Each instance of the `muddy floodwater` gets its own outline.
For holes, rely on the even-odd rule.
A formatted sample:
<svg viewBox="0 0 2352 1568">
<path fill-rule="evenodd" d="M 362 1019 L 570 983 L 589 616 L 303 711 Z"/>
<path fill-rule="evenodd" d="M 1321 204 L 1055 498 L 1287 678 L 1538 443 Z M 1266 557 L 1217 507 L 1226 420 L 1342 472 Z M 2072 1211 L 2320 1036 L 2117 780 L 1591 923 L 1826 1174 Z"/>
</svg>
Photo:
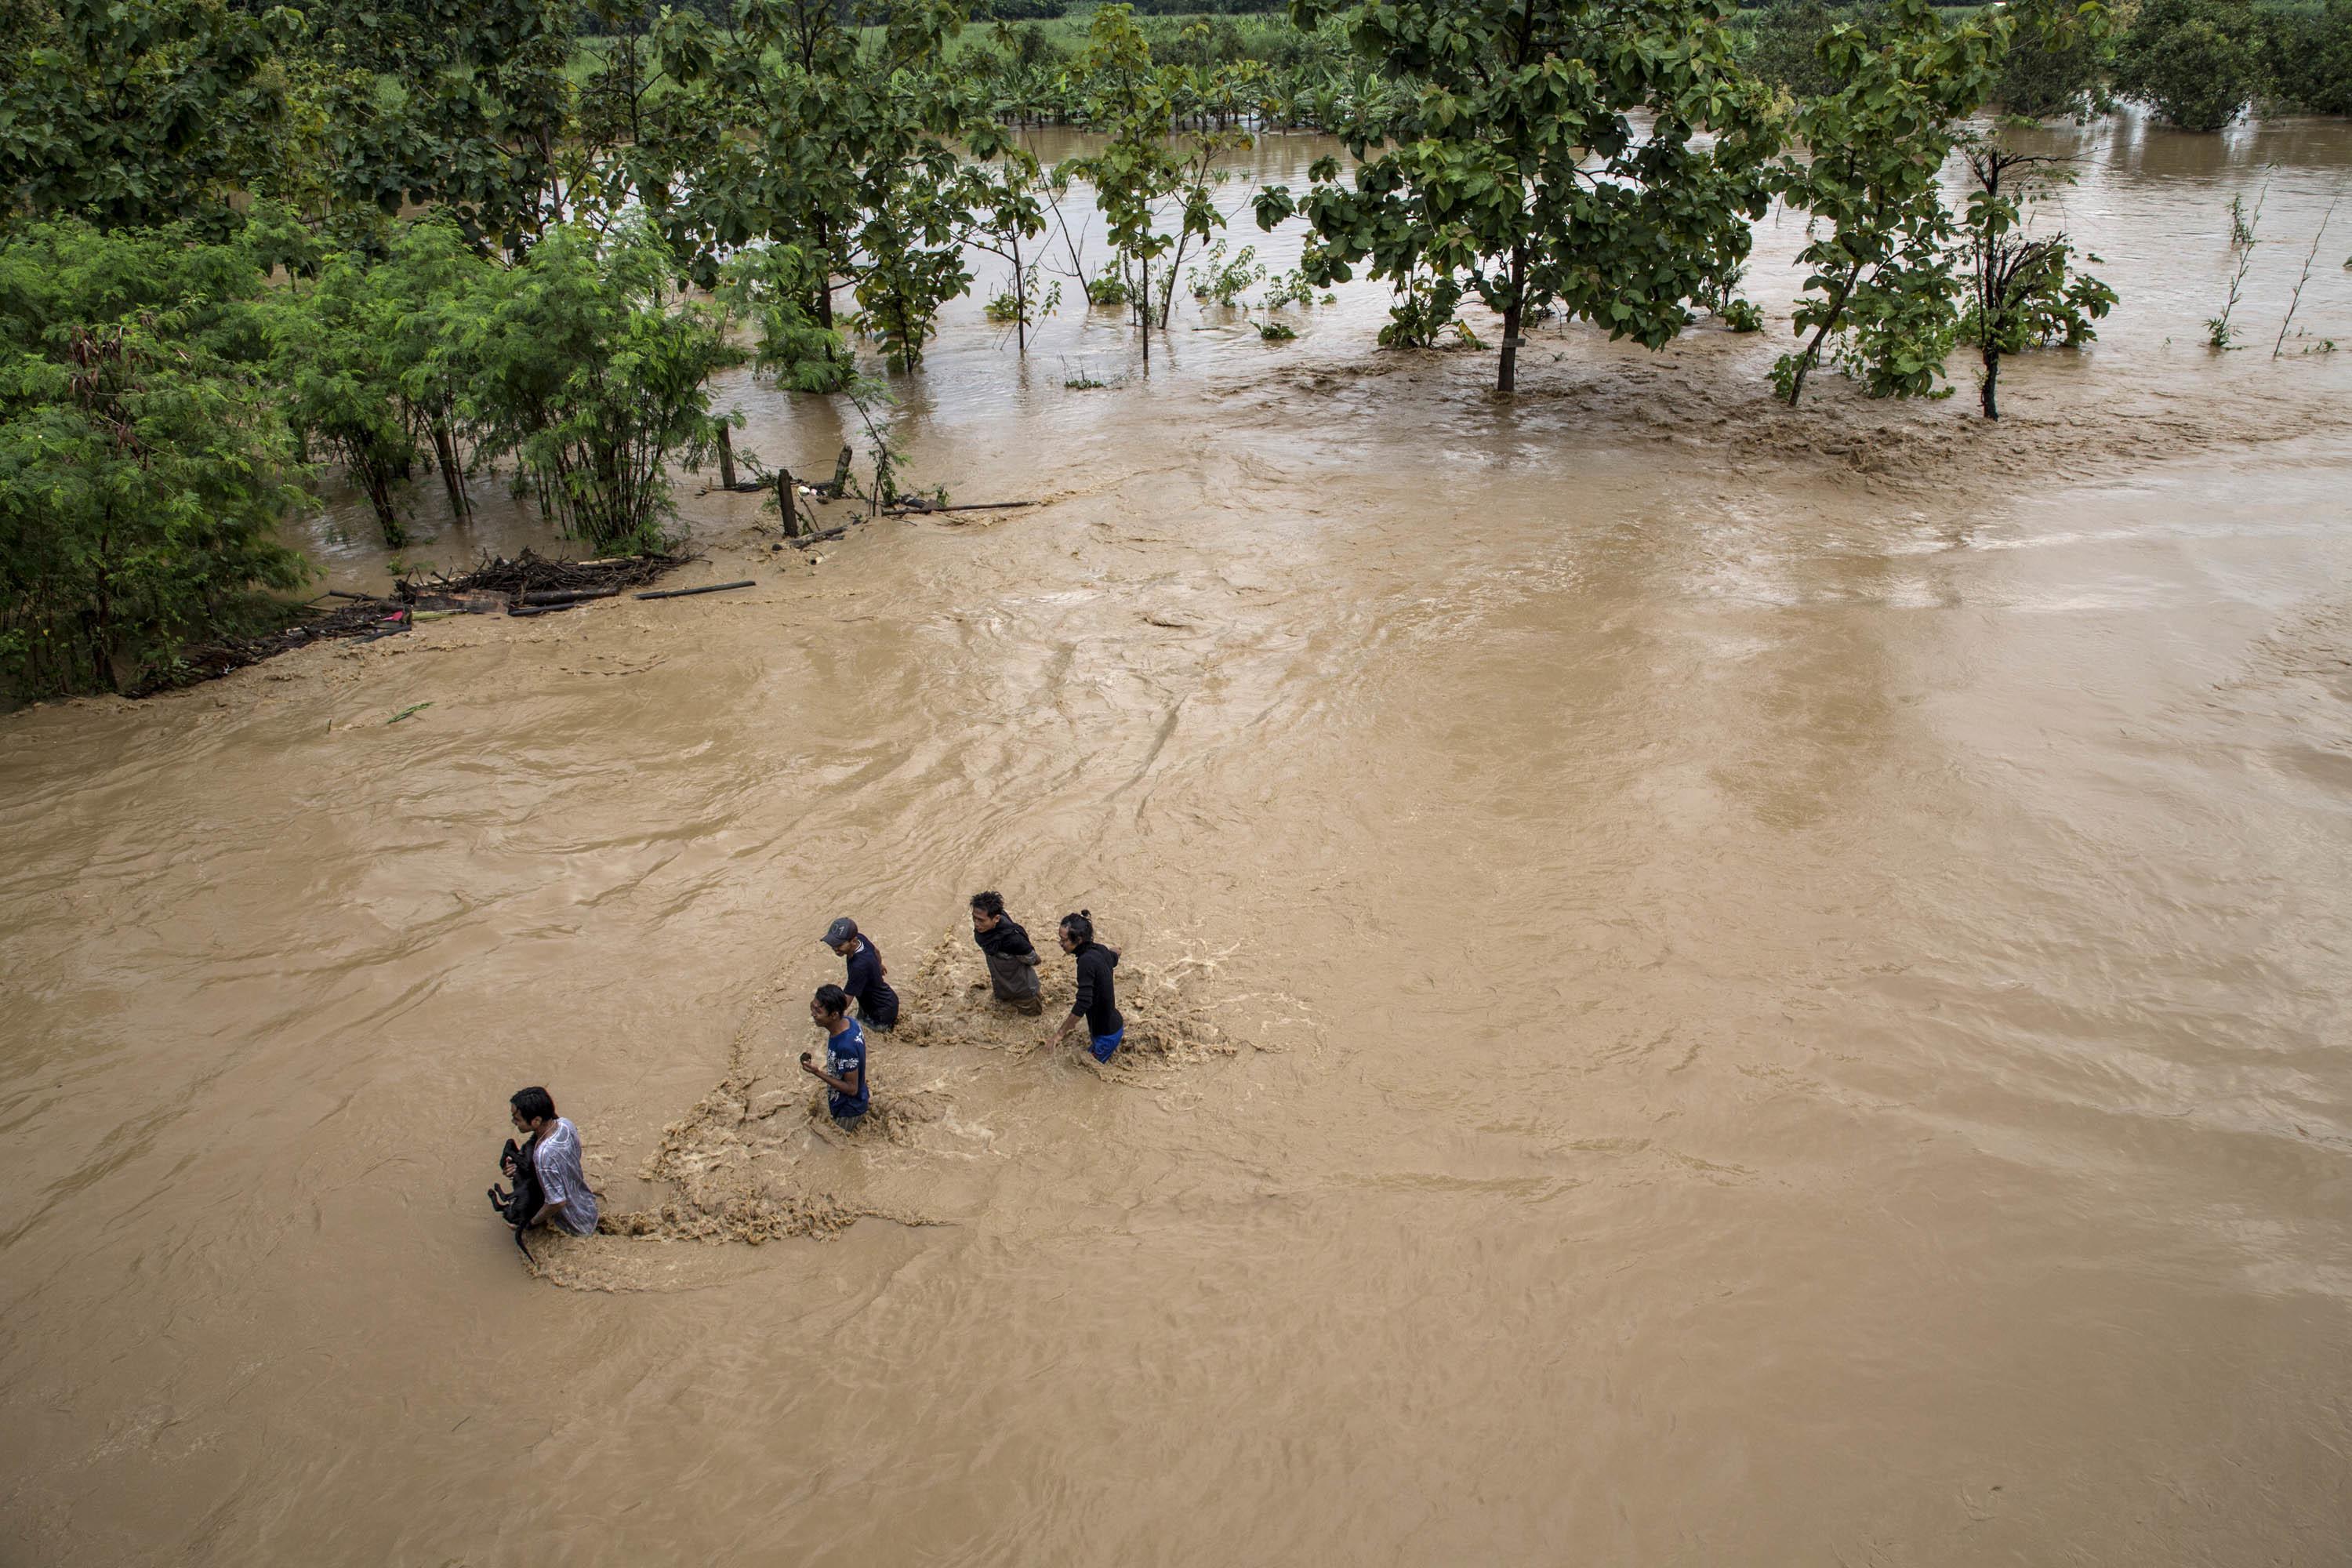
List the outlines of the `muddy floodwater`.
<svg viewBox="0 0 2352 1568">
<path fill-rule="evenodd" d="M 1376 351 L 1381 291 L 1356 285 L 1274 347 L 1235 315 L 1183 303 L 1146 382 L 1115 319 L 1064 310 L 1024 363 L 965 300 L 894 416 L 915 481 L 1040 508 L 866 525 L 809 557 L 771 550 L 755 496 L 684 494 L 707 582 L 754 576 L 754 590 L 518 620 L 471 616 L 293 656 L 155 701 L 52 704 L 0 721 L 0 1560 L 11 1563 L 2344 1563 L 2352 1529 L 2352 203 L 2336 214 L 2280 357 L 2271 337 L 2352 148 L 2343 123 L 2284 122 L 2190 139 L 2124 119 L 2050 139 L 2082 154 L 2082 183 L 2055 208 L 2125 299 L 2092 351 L 2016 361 L 1995 430 L 1969 404 L 1872 405 L 1832 377 L 1794 415 L 1769 403 L 1761 372 L 1786 339 L 1797 225 L 1768 218 L 1746 288 L 1773 319 L 1761 338 L 1702 326 L 1663 354 L 1540 325 L 1512 405 L 1490 398 L 1491 354 Z M 987 1005 L 962 904 L 987 887 L 1038 935 L 1082 906 L 1120 952 L 1130 1047 L 1105 1070 Z M 807 993 L 842 970 L 814 939 L 840 913 L 874 935 L 908 1004 L 906 1026 L 874 1047 L 875 1123 L 846 1136 L 809 1115 Z M 510 1089 L 542 1082 L 582 1131 L 610 1232 L 518 1257 L 483 1203 Z M 733 378 L 750 450 L 828 470 L 843 413 Z M 419 508 L 417 560 L 549 541 L 486 477 L 471 531 Z M 2227 203 L 2266 193 L 2237 354 L 2202 346 L 2228 288 Z M 382 586 L 385 562 L 347 504 L 303 525 L 330 585 Z M 1303 180 L 1323 142 L 1282 137 L 1236 159 L 1244 181 Z M 1299 240 L 1234 231 L 1286 267 Z"/>
</svg>

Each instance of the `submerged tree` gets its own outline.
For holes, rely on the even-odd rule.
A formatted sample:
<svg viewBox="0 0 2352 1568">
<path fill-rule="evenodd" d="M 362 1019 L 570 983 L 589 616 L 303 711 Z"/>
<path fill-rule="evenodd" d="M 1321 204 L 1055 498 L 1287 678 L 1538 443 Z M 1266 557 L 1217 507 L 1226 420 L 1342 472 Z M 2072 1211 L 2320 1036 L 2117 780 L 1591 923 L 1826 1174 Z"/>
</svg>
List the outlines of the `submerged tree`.
<svg viewBox="0 0 2352 1568">
<path fill-rule="evenodd" d="M 809 313 L 820 326 L 836 325 L 836 289 L 846 280 L 858 308 L 846 324 L 877 340 L 894 367 L 918 364 L 942 305 L 969 288 L 962 245 L 976 223 L 974 185 L 965 159 L 992 160 L 1005 144 L 977 79 L 939 68 L 963 21 L 951 0 L 894 0 L 872 13 L 883 25 L 868 40 L 837 0 L 751 0 L 717 27 L 694 12 L 667 11 L 655 27 L 655 54 L 680 87 L 659 100 L 662 152 L 637 161 L 647 213 L 698 282 L 713 282 L 730 252 L 761 242 L 791 246 L 811 261 Z"/>
<path fill-rule="evenodd" d="M 299 437 L 324 442 L 370 503 L 386 545 L 397 549 L 408 542 L 403 512 L 405 487 L 427 447 L 443 478 L 453 518 L 470 515 L 461 450 L 469 429 L 458 405 L 475 369 L 458 349 L 464 323 L 484 290 L 499 286 L 506 274 L 470 248 L 456 218 L 440 215 L 394 228 L 380 257 L 357 248 L 329 255 L 308 283 L 298 279 L 270 297 L 266 311 L 286 417 Z"/>
<path fill-rule="evenodd" d="M 1940 192 L 1940 170 L 1959 138 L 1962 121 L 1984 100 L 2006 40 L 2007 22 L 1994 16 L 1945 24 L 1924 0 L 1890 0 L 1872 19 L 1836 26 L 1821 41 L 1822 55 L 1841 87 L 1800 105 L 1794 128 L 1802 148 L 1783 161 L 1782 196 L 1809 216 L 1809 240 L 1798 257 L 1810 274 L 1792 319 L 1795 331 L 1811 335 L 1797 353 L 1780 355 L 1771 373 L 1780 395 L 1794 406 L 1826 343 L 1851 335 L 1847 363 L 1861 371 L 1874 396 L 1929 392 L 1949 349 L 1957 317 L 1950 255 L 1951 220 Z"/>
<path fill-rule="evenodd" d="M 1349 277 L 1352 263 L 1369 258 L 1370 275 L 1406 283 L 1425 268 L 1440 291 L 1465 285 L 1504 319 L 1497 390 L 1513 391 L 1526 321 L 1548 306 L 1659 348 L 1692 321 L 1691 297 L 1750 244 L 1748 222 L 1765 212 L 1773 140 L 1763 88 L 1738 68 L 1716 0 L 1391 0 L 1350 5 L 1295 0 L 1292 13 L 1303 28 L 1338 16 L 1360 55 L 1420 89 L 1349 144 L 1362 163 L 1347 186 L 1334 159 L 1318 162 L 1303 201 L 1275 186 L 1257 204 L 1262 226 L 1303 210 L 1317 236 L 1309 255 L 1318 283 Z"/>
<path fill-rule="evenodd" d="M 707 306 L 672 302 L 669 253 L 640 226 L 630 225 L 605 237 L 567 226 L 548 232 L 520 264 L 473 296 L 457 324 L 459 351 L 470 369 L 461 406 L 479 425 L 486 447 L 514 455 L 564 531 L 601 551 L 660 545 L 673 510 L 667 468 L 671 460 L 698 463 L 716 441 L 719 421 L 710 412 L 705 383 L 714 371 L 738 360 Z"/>
<path fill-rule="evenodd" d="M 2002 357 L 2038 345 L 2074 346 L 2095 338 L 2094 322 L 2105 317 L 2117 298 L 2101 280 L 2073 269 L 2074 248 L 2063 232 L 2033 238 L 2024 232 L 2024 206 L 2052 183 L 2072 178 L 2063 163 L 2045 156 L 2021 153 L 1988 140 L 1964 148 L 1971 182 L 1962 242 L 1962 264 L 1969 295 L 1958 336 L 1977 347 L 1981 363 L 1980 408 L 1986 419 L 1999 418 L 1998 386 Z"/>
<path fill-rule="evenodd" d="M 385 546 L 397 549 L 407 542 L 400 498 L 418 458 L 417 433 L 401 396 L 402 359 L 397 338 L 397 302 L 388 299 L 362 257 L 346 253 L 329 260 L 310 288 L 279 293 L 269 303 L 276 372 L 289 424 L 305 439 L 316 437 L 336 455 L 372 508 Z"/>
<path fill-rule="evenodd" d="M 1047 179 L 1035 156 L 1024 148 L 1009 147 L 1003 152 L 998 170 L 975 176 L 982 182 L 972 205 L 981 216 L 971 243 L 1005 260 L 1012 267 L 1010 288 L 988 301 L 987 313 L 992 321 L 1009 322 L 1014 327 L 1018 353 L 1025 358 L 1028 335 L 1038 320 L 1052 313 L 1059 302 L 1061 283 L 1044 284 L 1037 254 L 1024 247 L 1045 234 L 1045 200 L 1047 195 Z"/>
<path fill-rule="evenodd" d="M 2236 118 L 2264 86 L 2261 16 L 2250 0 L 2145 0 L 2116 46 L 2114 76 L 2117 92 L 2149 103 L 2164 120 L 2185 130 L 2218 132 Z"/>
<path fill-rule="evenodd" d="M 1179 235 L 1208 234 L 1214 217 L 1204 203 L 1186 202 L 1178 234 L 1160 229 L 1160 206 L 1185 187 L 1185 160 L 1171 140 L 1176 111 L 1160 72 L 1152 68 L 1152 51 L 1127 5 L 1108 5 L 1094 13 L 1078 68 L 1095 85 L 1089 106 L 1095 125 L 1108 137 L 1100 151 L 1067 160 L 1055 172 L 1064 180 L 1075 175 L 1094 186 L 1094 205 L 1101 208 L 1123 279 L 1119 291 L 1143 337 L 1143 370 L 1152 365 L 1152 265 L 1179 246 Z M 1101 291 L 1088 289 L 1089 299 L 1101 299 Z"/>
</svg>

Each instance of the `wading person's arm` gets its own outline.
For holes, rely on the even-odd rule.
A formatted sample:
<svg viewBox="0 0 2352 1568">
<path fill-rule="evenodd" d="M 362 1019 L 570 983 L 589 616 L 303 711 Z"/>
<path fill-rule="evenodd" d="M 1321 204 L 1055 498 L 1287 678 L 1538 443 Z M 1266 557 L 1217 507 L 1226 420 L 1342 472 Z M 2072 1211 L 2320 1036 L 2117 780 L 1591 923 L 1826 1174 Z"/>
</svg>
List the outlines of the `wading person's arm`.
<svg viewBox="0 0 2352 1568">
<path fill-rule="evenodd" d="M 1074 1030 L 1083 1031 L 1094 1001 L 1094 979 L 1086 964 L 1077 965 L 1076 994 L 1070 1013 L 1047 1042 L 1048 1047 L 1058 1047 L 1070 1037 Z"/>
<path fill-rule="evenodd" d="M 818 1079 L 835 1091 L 854 1100 L 859 1091 L 863 1070 L 862 1067 L 853 1066 L 846 1075 L 836 1077 L 816 1064 L 813 1053 L 803 1051 L 799 1059 L 804 1071 Z"/>
</svg>

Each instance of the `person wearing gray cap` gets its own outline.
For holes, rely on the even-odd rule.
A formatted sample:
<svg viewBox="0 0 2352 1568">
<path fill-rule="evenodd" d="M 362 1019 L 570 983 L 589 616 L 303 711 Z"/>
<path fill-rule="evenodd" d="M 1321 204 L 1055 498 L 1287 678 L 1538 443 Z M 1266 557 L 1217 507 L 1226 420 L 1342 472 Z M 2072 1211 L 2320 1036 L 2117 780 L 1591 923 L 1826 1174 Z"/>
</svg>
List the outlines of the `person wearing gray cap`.
<svg viewBox="0 0 2352 1568">
<path fill-rule="evenodd" d="M 861 934 L 854 920 L 845 917 L 835 920 L 820 940 L 846 961 L 846 976 L 843 988 L 848 999 L 856 1005 L 857 1016 L 866 1029 L 887 1032 L 895 1026 L 899 1012 L 899 998 L 887 982 L 887 969 L 876 946 Z"/>
</svg>

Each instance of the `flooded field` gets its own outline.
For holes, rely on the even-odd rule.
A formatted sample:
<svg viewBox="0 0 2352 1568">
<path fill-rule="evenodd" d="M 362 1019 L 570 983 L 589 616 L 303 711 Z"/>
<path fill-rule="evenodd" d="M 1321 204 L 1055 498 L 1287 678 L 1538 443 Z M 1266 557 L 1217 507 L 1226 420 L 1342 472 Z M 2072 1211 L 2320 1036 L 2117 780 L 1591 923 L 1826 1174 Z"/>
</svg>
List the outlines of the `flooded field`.
<svg viewBox="0 0 2352 1568">
<path fill-rule="evenodd" d="M 1869 404 L 1832 377 L 1794 414 L 1768 401 L 1801 235 L 1768 219 L 1748 279 L 1766 335 L 1699 329 L 1663 354 L 1547 324 L 1499 405 L 1489 354 L 1377 352 L 1383 293 L 1354 285 L 1281 346 L 1187 300 L 1146 382 L 1117 319 L 1065 310 L 1024 363 L 968 299 L 898 396 L 912 479 L 1038 509 L 869 524 L 810 557 L 771 550 L 754 495 L 685 495 L 707 582 L 756 576 L 755 590 L 516 621 L 474 616 L 290 657 L 155 701 L 58 704 L 0 719 L 0 1560 L 9 1563 L 2336 1563 L 2352 1536 L 2352 1061 L 2342 1040 L 2352 889 L 2352 206 L 2322 248 L 2281 357 L 2270 339 L 2352 148 L 2342 122 L 2286 122 L 2195 139 L 2121 119 L 2050 138 L 2083 160 L 2063 221 L 2124 297 L 2094 350 L 2012 362 L 1997 427 L 1969 403 Z M 1118 950 L 1134 1046 L 1108 1069 L 1040 1044 L 1070 973 L 1049 958 L 1046 1020 L 992 1013 L 962 904 L 987 887 L 1038 935 L 1083 905 Z M 880 1122 L 847 1137 L 809 1117 L 807 993 L 841 972 L 816 933 L 846 912 L 877 939 L 908 1014 L 871 1062 Z M 580 1125 L 613 1232 L 518 1257 L 483 1205 L 509 1090 L 530 1082 Z M 748 449 L 825 470 L 842 416 L 734 379 Z M 420 508 L 415 561 L 551 543 L 486 477 L 471 530 Z M 2202 346 L 2229 284 L 2228 201 L 2266 191 L 2243 353 Z M 383 586 L 362 512 L 339 506 L 306 527 L 327 586 Z M 1244 154 L 1228 206 L 1330 148 L 1299 136 Z M 1230 240 L 1287 268 L 1299 241 L 1243 219 Z"/>
</svg>

